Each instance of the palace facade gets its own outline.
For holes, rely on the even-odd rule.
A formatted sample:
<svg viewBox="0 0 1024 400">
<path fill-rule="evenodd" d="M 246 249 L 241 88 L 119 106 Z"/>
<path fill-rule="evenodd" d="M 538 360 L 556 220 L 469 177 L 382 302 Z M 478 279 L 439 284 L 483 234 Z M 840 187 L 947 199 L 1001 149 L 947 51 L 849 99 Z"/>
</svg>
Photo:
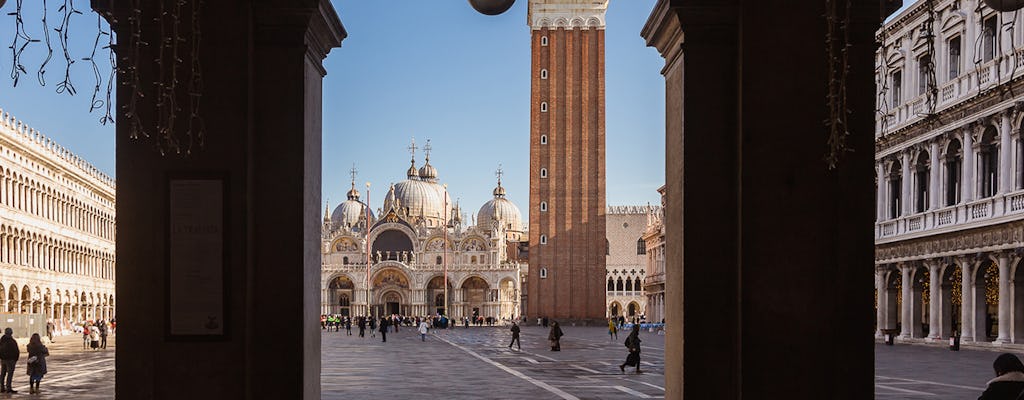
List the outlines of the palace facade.
<svg viewBox="0 0 1024 400">
<path fill-rule="evenodd" d="M 424 165 L 417 170 L 414 159 L 407 173 L 407 179 L 392 185 L 383 197 L 383 203 L 376 216 L 361 199 L 354 179 L 346 200 L 324 215 L 322 243 L 322 313 L 354 316 L 400 314 L 417 316 L 443 314 L 456 318 L 477 316 L 511 319 L 521 316 L 522 275 L 526 259 L 520 256 L 520 243 L 526 239 L 521 212 L 508 198 L 499 178 L 491 199 L 480 207 L 475 217 L 467 224 L 458 205 L 452 202 L 445 186 L 439 183 L 437 169 L 429 163 L 429 151 Z"/>
<path fill-rule="evenodd" d="M 657 207 L 645 206 L 609 206 L 607 210 L 607 245 L 608 253 L 606 257 L 607 284 L 606 289 L 606 317 L 625 317 L 630 320 L 641 317 L 645 312 L 647 301 L 642 282 L 645 275 L 647 252 L 647 246 L 643 238 L 651 213 L 656 212 Z"/>
<path fill-rule="evenodd" d="M 665 263 L 666 259 L 665 244 L 664 208 L 665 204 L 665 185 L 658 189 L 661 198 L 661 206 L 648 214 L 649 218 L 642 236 L 646 247 L 645 275 L 643 287 L 647 299 L 646 312 L 647 320 L 651 322 L 661 322 L 665 317 Z"/>
<path fill-rule="evenodd" d="M 1000 13 L 986 7 L 981 1 L 916 1 L 889 21 L 876 35 L 881 46 L 876 55 L 877 100 L 879 111 L 876 126 L 876 183 L 877 215 L 875 238 L 876 335 L 894 333 L 904 340 L 943 340 L 959 334 L 963 342 L 1024 343 L 1024 269 L 1020 268 L 1024 247 L 1024 143 L 1021 138 L 1024 98 L 1024 21 L 1013 13 Z"/>
<path fill-rule="evenodd" d="M 8 114 L 0 112 L 0 233 L 0 312 L 42 314 L 58 323 L 58 327 L 68 327 L 71 322 L 94 319 L 114 318 L 115 265 L 115 181 L 70 151 Z"/>
</svg>

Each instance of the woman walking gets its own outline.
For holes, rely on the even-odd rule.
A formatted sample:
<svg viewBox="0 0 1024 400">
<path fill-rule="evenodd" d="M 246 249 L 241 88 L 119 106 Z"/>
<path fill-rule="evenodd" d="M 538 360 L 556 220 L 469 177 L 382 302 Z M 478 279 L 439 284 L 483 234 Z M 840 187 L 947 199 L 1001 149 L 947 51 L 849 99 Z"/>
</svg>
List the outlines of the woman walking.
<svg viewBox="0 0 1024 400">
<path fill-rule="evenodd" d="M 620 365 L 620 370 L 624 372 L 624 366 L 636 366 L 636 373 L 642 373 L 640 369 L 640 345 L 641 341 L 638 336 L 639 334 L 639 324 L 634 324 L 631 332 L 625 341 L 625 345 L 629 350 L 625 363 Z"/>
<path fill-rule="evenodd" d="M 616 324 L 614 319 L 609 319 L 608 324 L 608 330 L 610 338 L 610 340 L 617 340 L 617 329 Z"/>
<path fill-rule="evenodd" d="M 27 373 L 30 378 L 30 394 L 39 394 L 39 387 L 42 377 L 47 373 L 46 358 L 49 355 L 47 347 L 42 343 L 39 334 L 35 333 L 31 337 L 27 347 L 28 356 Z"/>
<path fill-rule="evenodd" d="M 549 340 L 551 344 L 551 351 L 560 351 L 560 338 L 564 335 L 558 323 L 552 320 L 549 336 Z"/>
<path fill-rule="evenodd" d="M 425 335 L 427 334 L 429 327 L 428 323 L 424 320 L 422 321 L 421 321 L 419 325 L 418 330 L 421 336 L 421 341 L 425 341 Z"/>
</svg>

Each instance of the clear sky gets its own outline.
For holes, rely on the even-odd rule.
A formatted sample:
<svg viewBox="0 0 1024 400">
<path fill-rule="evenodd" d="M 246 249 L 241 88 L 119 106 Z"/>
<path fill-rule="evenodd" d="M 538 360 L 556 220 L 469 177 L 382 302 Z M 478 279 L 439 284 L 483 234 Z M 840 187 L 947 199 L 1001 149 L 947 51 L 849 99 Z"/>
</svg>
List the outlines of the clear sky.
<svg viewBox="0 0 1024 400">
<path fill-rule="evenodd" d="M 410 156 L 407 147 L 412 136 L 421 148 L 428 138 L 433 148 L 431 161 L 453 197 L 461 200 L 463 212 L 473 213 L 490 198 L 495 182 L 494 172 L 501 163 L 508 196 L 526 213 L 528 199 L 530 54 L 529 29 L 526 23 L 526 0 L 520 0 L 506 13 L 496 17 L 478 14 L 463 0 L 429 1 L 405 0 L 334 0 L 334 4 L 348 34 L 340 49 L 333 50 L 325 61 L 323 141 L 323 195 L 333 208 L 343 200 L 350 183 L 349 171 L 354 163 L 359 171 L 356 183 L 365 200 L 365 182 L 372 182 L 372 208 L 378 208 L 389 184 L 404 179 Z M 606 51 L 607 200 L 610 205 L 659 203 L 657 189 L 664 181 L 664 82 L 660 72 L 664 60 L 638 35 L 656 0 L 612 0 L 607 14 Z M 47 70 L 47 86 L 40 87 L 35 72 L 45 55 L 45 45 L 33 42 L 22 56 L 28 72 L 14 88 L 9 78 L 0 87 L 0 107 L 67 147 L 113 177 L 114 171 L 114 126 L 99 124 L 103 111 L 88 112 L 94 79 L 87 57 L 96 33 L 96 15 L 87 11 L 71 21 L 72 78 L 78 92 L 75 96 L 55 93 L 55 85 L 62 80 L 65 63 L 55 35 L 51 35 L 55 52 Z M 37 2 L 25 7 L 26 32 L 35 39 L 43 36 Z M 0 32 L 10 41 L 15 18 L 0 14 Z M 0 52 L 0 78 L 11 73 L 11 51 Z M 109 73 L 106 50 L 100 49 L 96 55 L 104 81 Z M 61 22 L 56 6 L 50 3 L 49 23 L 52 29 Z M 422 150 L 416 154 L 417 167 L 423 164 Z M 14 10 L 12 1 L 1 9 L 5 13 Z"/>
</svg>

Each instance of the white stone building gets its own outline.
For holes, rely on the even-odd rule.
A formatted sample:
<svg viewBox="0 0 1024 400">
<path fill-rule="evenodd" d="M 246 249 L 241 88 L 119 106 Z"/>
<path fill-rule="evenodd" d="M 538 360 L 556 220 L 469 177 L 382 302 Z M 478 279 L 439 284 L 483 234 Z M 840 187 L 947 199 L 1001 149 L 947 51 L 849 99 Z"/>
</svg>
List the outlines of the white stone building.
<svg viewBox="0 0 1024 400">
<path fill-rule="evenodd" d="M 520 300 L 522 285 L 521 270 L 526 259 L 519 256 L 519 243 L 525 239 L 522 217 L 518 207 L 507 199 L 499 177 L 492 199 L 480 207 L 474 222 L 466 225 L 458 204 L 453 203 L 445 186 L 439 184 L 437 171 L 429 162 L 429 151 L 425 164 L 417 170 L 414 159 L 405 179 L 389 188 L 376 218 L 361 200 L 354 181 L 346 199 L 329 214 L 325 211 L 322 245 L 322 313 L 354 316 L 372 314 L 434 315 L 445 311 L 445 270 L 447 268 L 449 315 L 455 318 L 478 316 L 502 319 L 518 318 L 522 312 Z"/>
<path fill-rule="evenodd" d="M 0 312 L 15 313 L 42 313 L 58 322 L 59 327 L 68 327 L 70 322 L 114 318 L 115 268 L 115 181 L 65 148 L 6 113 L 0 115 Z"/>
<path fill-rule="evenodd" d="M 648 215 L 648 221 L 642 237 L 646 245 L 646 264 L 643 288 L 647 299 L 646 310 L 647 321 L 654 322 L 661 322 L 665 317 L 665 227 L 664 223 L 665 185 L 658 189 L 661 196 L 661 207 L 652 210 Z"/>
<path fill-rule="evenodd" d="M 647 257 L 646 244 L 642 237 L 647 225 L 649 215 L 657 207 L 643 206 L 609 206 L 606 215 L 607 248 L 606 263 L 607 278 L 606 297 L 606 317 L 623 316 L 627 318 L 640 317 L 644 312 L 647 301 L 643 288 Z"/>
<path fill-rule="evenodd" d="M 876 129 L 876 181 L 877 221 L 875 225 L 877 336 L 891 329 L 907 341 L 915 338 L 941 340 L 958 333 L 964 342 L 1024 343 L 1024 269 L 1019 268 L 1024 245 L 1024 144 L 1020 136 L 1024 105 L 1024 20 L 1020 11 L 1002 14 L 986 7 L 981 1 L 921 1 L 914 3 L 886 23 L 876 36 L 883 45 L 877 52 L 876 69 L 878 115 Z"/>
</svg>

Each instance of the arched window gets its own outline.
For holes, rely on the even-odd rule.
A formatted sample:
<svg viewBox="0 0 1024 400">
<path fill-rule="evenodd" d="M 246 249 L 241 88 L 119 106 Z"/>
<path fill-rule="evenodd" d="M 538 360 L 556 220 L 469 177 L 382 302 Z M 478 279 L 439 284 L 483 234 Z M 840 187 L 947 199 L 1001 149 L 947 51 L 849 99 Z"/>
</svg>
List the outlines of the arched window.
<svg viewBox="0 0 1024 400">
<path fill-rule="evenodd" d="M 982 137 L 979 148 L 979 170 L 977 175 L 978 183 L 978 193 L 980 198 L 992 197 L 996 194 L 998 185 L 999 155 L 998 147 L 999 143 L 999 139 L 995 127 L 989 125 L 986 129 Z"/>
<path fill-rule="evenodd" d="M 545 212 L 549 209 L 548 208 L 547 202 L 543 201 L 541 202 L 540 203 L 540 211 Z"/>
<path fill-rule="evenodd" d="M 544 279 L 547 278 L 548 274 L 547 268 L 542 267 L 541 269 L 540 267 L 540 274 L 539 272 L 540 278 Z"/>
<path fill-rule="evenodd" d="M 607 291 L 614 291 L 614 282 L 612 278 L 608 278 L 607 287 Z"/>
<path fill-rule="evenodd" d="M 546 102 L 542 102 L 540 106 L 540 111 L 543 112 L 547 112 L 548 110 L 548 103 Z"/>
<path fill-rule="evenodd" d="M 631 279 L 627 279 L 625 282 L 625 291 L 633 291 L 633 282 Z"/>
<path fill-rule="evenodd" d="M 930 177 L 930 161 L 928 152 L 922 150 L 918 155 L 918 159 L 914 169 L 915 193 L 915 212 L 920 213 L 928 210 Z"/>
<path fill-rule="evenodd" d="M 541 46 L 547 46 L 548 44 L 548 37 L 546 36 L 542 36 L 541 39 Z"/>
<path fill-rule="evenodd" d="M 645 255 L 646 253 L 646 244 L 643 239 L 644 238 L 641 238 L 637 240 L 637 255 Z"/>
<path fill-rule="evenodd" d="M 958 140 L 952 140 L 946 148 L 945 161 L 945 206 L 951 206 L 960 203 L 961 185 L 962 146 Z"/>
<path fill-rule="evenodd" d="M 546 69 L 541 69 L 540 74 L 540 79 L 547 79 L 548 77 L 548 70 Z"/>
<path fill-rule="evenodd" d="M 540 244 L 547 244 L 547 236 L 542 234 L 541 236 L 540 234 Z"/>
<path fill-rule="evenodd" d="M 441 265 L 443 262 L 442 256 L 437 256 L 436 259 L 436 265 Z"/>
<path fill-rule="evenodd" d="M 622 278 L 619 278 L 616 283 L 616 290 L 619 291 L 623 291 L 624 289 L 624 282 Z"/>
<path fill-rule="evenodd" d="M 343 263 L 344 265 L 348 265 L 349 263 L 349 259 L 346 255 L 344 258 L 343 256 Z"/>
<path fill-rule="evenodd" d="M 540 144 L 545 145 L 549 142 L 548 141 L 547 135 L 541 135 L 540 142 Z"/>
<path fill-rule="evenodd" d="M 346 307 L 350 306 L 350 300 L 348 295 L 343 293 L 340 297 L 339 301 L 339 305 L 342 307 Z"/>
<path fill-rule="evenodd" d="M 893 161 L 889 175 L 889 218 L 896 218 L 901 215 L 902 199 L 901 190 L 902 192 L 902 167 L 899 161 Z"/>
<path fill-rule="evenodd" d="M 547 178 L 548 174 L 548 172 L 546 168 L 541 168 L 540 171 L 540 177 L 543 178 Z"/>
<path fill-rule="evenodd" d="M 636 278 L 634 281 L 634 290 L 636 290 L 638 291 L 642 289 L 642 286 L 640 278 Z"/>
</svg>

